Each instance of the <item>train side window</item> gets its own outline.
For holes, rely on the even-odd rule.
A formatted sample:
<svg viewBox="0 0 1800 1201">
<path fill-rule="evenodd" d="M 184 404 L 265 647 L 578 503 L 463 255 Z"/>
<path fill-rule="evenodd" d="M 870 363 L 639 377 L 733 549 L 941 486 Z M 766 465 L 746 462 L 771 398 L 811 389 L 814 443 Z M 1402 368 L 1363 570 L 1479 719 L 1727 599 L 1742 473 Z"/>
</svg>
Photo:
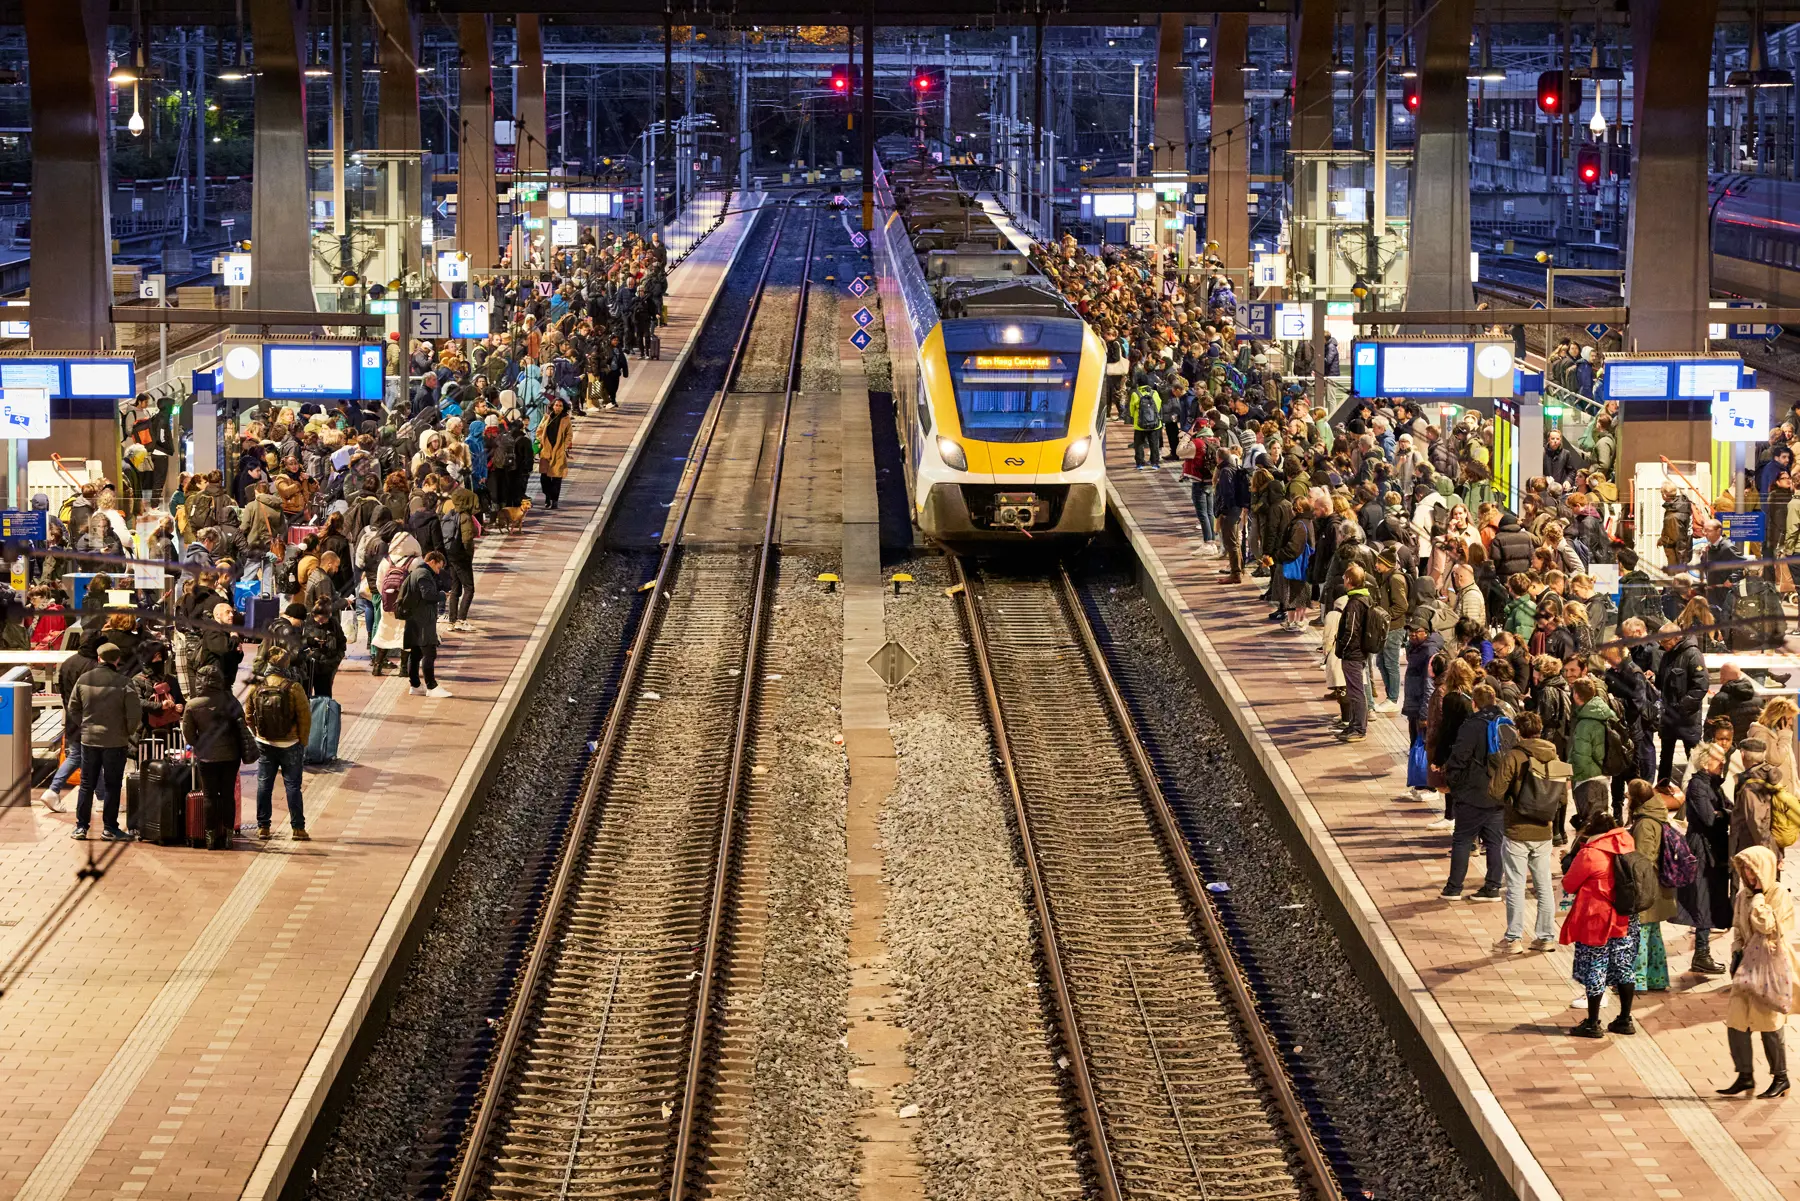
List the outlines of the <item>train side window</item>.
<svg viewBox="0 0 1800 1201">
<path fill-rule="evenodd" d="M 928 391 L 922 378 L 919 383 L 916 403 L 919 416 L 919 422 L 923 434 L 930 435 L 933 428 L 932 416 L 929 401 Z"/>
</svg>

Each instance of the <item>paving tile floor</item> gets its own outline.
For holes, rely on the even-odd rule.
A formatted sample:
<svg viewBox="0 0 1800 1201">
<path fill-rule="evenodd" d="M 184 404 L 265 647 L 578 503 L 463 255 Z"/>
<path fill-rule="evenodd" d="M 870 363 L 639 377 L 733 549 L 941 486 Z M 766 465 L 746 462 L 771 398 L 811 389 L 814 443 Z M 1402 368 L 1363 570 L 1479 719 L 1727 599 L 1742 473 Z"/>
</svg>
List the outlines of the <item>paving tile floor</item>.
<svg viewBox="0 0 1800 1201">
<path fill-rule="evenodd" d="M 481 730 L 500 715 L 495 706 L 567 564 L 587 554 L 588 528 L 601 499 L 698 322 L 745 223 L 736 216 L 672 274 L 663 360 L 633 363 L 616 412 L 579 420 L 562 508 L 533 510 L 523 535 L 489 534 L 478 547 L 474 633 L 444 633 L 437 670 L 452 699 L 407 696 L 403 680 L 370 677 L 360 648 L 344 666 L 334 689 L 344 708 L 340 771 L 309 771 L 305 788 L 310 844 L 290 842 L 278 787 L 275 842 L 240 841 L 231 853 L 134 845 L 117 850 L 100 880 L 77 881 L 76 870 L 105 844 L 71 842 L 72 816 L 34 808 L 10 816 L 23 835 L 0 846 L 0 1199 L 238 1197 L 403 877 Z M 253 821 L 254 775 L 245 779 L 245 822 Z"/>
<path fill-rule="evenodd" d="M 1732 1078 L 1723 1025 L 1727 997 L 1724 980 L 1681 974 L 1692 952 L 1691 932 L 1666 924 L 1672 990 L 1640 997 L 1635 1008 L 1640 1034 L 1591 1042 L 1565 1033 L 1583 1015 L 1569 1006 L 1581 989 L 1570 980 L 1570 952 L 1501 957 L 1490 946 L 1505 931 L 1504 905 L 1438 900 L 1448 867 L 1450 835 L 1424 829 L 1437 813 L 1405 797 L 1406 733 L 1402 717 L 1375 717 L 1366 742 L 1349 747 L 1332 738 L 1317 636 L 1275 634 L 1258 586 L 1222 584 L 1219 560 L 1204 554 L 1187 484 L 1176 470 L 1134 471 L 1127 437 L 1115 427 L 1107 448 L 1115 489 L 1288 764 L 1504 1110 L 1563 1197 L 1600 1199 L 1618 1196 L 1757 1199 L 1800 1198 L 1800 1093 L 1775 1101 L 1718 1098 L 1712 1091 Z M 1800 1036 L 1789 1034 L 1790 1054 L 1800 1054 Z M 1477 854 L 1470 879 L 1478 882 L 1483 862 Z M 1729 941 L 1713 953 L 1723 961 Z"/>
</svg>

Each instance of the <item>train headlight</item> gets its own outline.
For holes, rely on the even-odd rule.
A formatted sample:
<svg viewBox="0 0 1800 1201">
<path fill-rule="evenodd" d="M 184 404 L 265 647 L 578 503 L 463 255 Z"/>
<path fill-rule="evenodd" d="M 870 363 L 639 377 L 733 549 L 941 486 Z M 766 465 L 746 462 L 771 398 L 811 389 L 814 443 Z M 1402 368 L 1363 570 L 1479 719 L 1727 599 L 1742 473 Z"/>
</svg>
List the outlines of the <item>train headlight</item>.
<svg viewBox="0 0 1800 1201">
<path fill-rule="evenodd" d="M 1082 437 L 1071 443 L 1066 450 L 1062 460 L 1062 470 L 1066 472 L 1075 470 L 1084 464 L 1090 452 L 1092 441 L 1091 437 Z"/>
<path fill-rule="evenodd" d="M 955 441 L 946 437 L 938 437 L 937 442 L 937 448 L 940 455 L 945 464 L 955 470 L 964 471 L 968 470 L 968 463 L 966 455 L 962 447 Z"/>
</svg>

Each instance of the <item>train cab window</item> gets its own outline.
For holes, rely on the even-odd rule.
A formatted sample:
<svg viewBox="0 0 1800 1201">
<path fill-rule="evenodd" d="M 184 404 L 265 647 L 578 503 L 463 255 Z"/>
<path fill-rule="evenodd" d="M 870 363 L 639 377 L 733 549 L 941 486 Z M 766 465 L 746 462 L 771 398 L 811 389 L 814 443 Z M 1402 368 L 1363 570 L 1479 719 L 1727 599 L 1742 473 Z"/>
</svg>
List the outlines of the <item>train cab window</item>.
<svg viewBox="0 0 1800 1201">
<path fill-rule="evenodd" d="M 992 442 L 1029 442 L 1057 440 L 1068 433 L 1073 401 L 1078 353 L 996 351 L 950 354 L 950 369 L 960 425 L 966 437 Z"/>
<path fill-rule="evenodd" d="M 916 399 L 916 405 L 921 432 L 925 435 L 930 435 L 933 428 L 933 423 L 928 391 L 922 379 L 919 384 Z"/>
</svg>

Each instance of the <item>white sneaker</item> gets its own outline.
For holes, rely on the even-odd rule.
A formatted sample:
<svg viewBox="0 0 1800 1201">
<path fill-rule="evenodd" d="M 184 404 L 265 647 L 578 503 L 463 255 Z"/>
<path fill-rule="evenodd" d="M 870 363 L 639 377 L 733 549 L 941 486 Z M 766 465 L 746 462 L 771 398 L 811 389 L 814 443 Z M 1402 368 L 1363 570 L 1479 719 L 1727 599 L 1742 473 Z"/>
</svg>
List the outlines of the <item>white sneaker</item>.
<svg viewBox="0 0 1800 1201">
<path fill-rule="evenodd" d="M 1399 703 L 1390 699 L 1378 703 L 1375 707 L 1376 712 L 1382 714 L 1394 714 L 1400 712 L 1400 707 Z"/>
<path fill-rule="evenodd" d="M 423 694 L 432 698 L 443 699 L 452 697 L 454 695 L 449 690 L 441 686 L 435 686 Z"/>
<path fill-rule="evenodd" d="M 1415 793 L 1416 799 L 1423 803 L 1437 805 L 1441 805 L 1444 797 L 1435 789 L 1422 789 Z"/>
<path fill-rule="evenodd" d="M 63 811 L 60 799 L 60 792 L 54 789 L 46 789 L 41 798 L 44 805 L 51 813 L 59 813 Z"/>
<path fill-rule="evenodd" d="M 409 695 L 416 696 L 422 696 L 426 695 L 426 691 L 422 687 L 416 686 L 409 686 L 408 691 Z"/>
<path fill-rule="evenodd" d="M 1428 823 L 1425 828 L 1429 830 L 1437 831 L 1454 829 L 1455 824 L 1452 819 L 1440 817 Z"/>
</svg>

